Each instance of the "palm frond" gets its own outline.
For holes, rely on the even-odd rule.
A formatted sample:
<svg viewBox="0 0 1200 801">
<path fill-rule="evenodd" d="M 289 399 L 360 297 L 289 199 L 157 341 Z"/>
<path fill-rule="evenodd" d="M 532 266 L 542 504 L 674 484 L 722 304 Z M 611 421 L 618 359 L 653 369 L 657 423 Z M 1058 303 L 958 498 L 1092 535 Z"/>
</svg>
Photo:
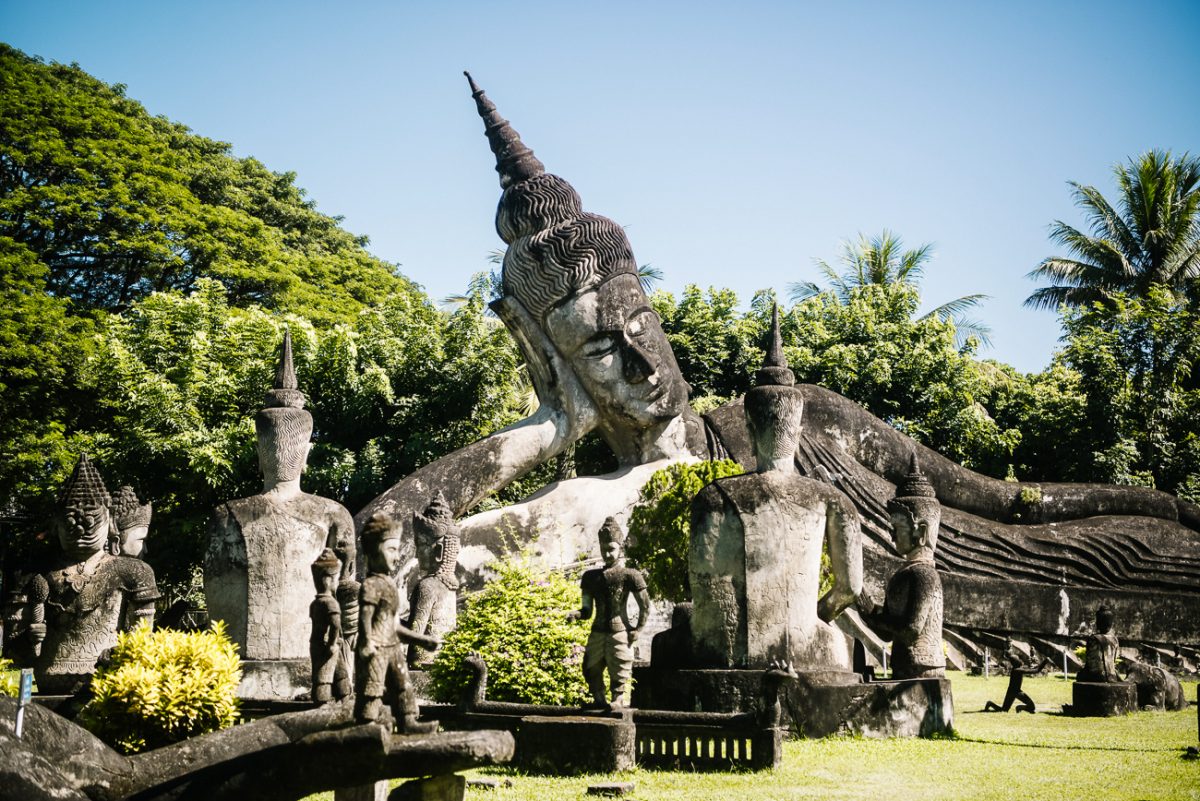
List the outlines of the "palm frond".
<svg viewBox="0 0 1200 801">
<path fill-rule="evenodd" d="M 637 272 L 638 279 L 643 291 L 649 294 L 655 284 L 663 280 L 664 275 L 661 269 L 653 267 L 649 264 L 645 264 L 638 267 Z"/>
</svg>

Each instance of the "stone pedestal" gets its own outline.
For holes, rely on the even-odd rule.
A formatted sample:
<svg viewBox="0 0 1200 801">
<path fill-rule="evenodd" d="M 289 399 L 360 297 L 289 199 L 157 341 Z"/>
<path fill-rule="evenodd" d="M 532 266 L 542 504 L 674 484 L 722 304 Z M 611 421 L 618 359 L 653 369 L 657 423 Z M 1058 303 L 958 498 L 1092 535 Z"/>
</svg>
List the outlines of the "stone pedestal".
<svg viewBox="0 0 1200 801">
<path fill-rule="evenodd" d="M 455 773 L 430 778 L 409 780 L 396 788 L 387 796 L 388 801 L 464 801 L 467 780 L 464 776 Z"/>
<path fill-rule="evenodd" d="M 608 773 L 633 769 L 636 759 L 636 729 L 632 721 L 626 719 L 575 716 L 567 717 L 529 716 L 522 718 L 515 734 L 516 748 L 513 763 L 524 770 L 537 773 L 563 774 L 568 773 Z"/>
<path fill-rule="evenodd" d="M 794 736 L 816 738 L 836 734 L 855 734 L 868 737 L 927 736 L 951 733 L 953 726 L 953 702 L 950 683 L 946 678 L 860 683 L 857 674 L 840 671 L 801 672 L 798 679 L 786 683 L 780 690 L 781 717 L 779 724 Z M 640 709 L 654 709 L 715 712 L 762 712 L 762 672 L 754 670 L 664 670 L 635 667 L 633 705 Z"/>
<path fill-rule="evenodd" d="M 277 660 L 246 660 L 242 662 L 243 676 L 238 689 L 238 697 L 250 701 L 290 701 L 311 695 L 311 662 L 306 659 L 279 659 Z"/>
<path fill-rule="evenodd" d="M 348 788 L 341 788 L 334 791 L 334 801 L 387 801 L 389 795 L 388 791 L 390 783 L 385 780 Z"/>
<path fill-rule="evenodd" d="M 1136 687 L 1133 683 L 1123 682 L 1097 683 L 1076 681 L 1073 686 L 1072 701 L 1069 712 L 1072 716 L 1087 717 L 1107 717 L 1125 715 L 1137 709 L 1137 696 Z"/>
</svg>

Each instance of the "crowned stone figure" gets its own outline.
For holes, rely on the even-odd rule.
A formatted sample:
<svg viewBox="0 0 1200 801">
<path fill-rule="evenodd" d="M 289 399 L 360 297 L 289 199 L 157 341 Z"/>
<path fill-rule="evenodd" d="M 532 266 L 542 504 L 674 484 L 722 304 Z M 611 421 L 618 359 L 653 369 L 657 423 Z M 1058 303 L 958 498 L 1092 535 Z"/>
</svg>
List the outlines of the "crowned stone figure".
<svg viewBox="0 0 1200 801">
<path fill-rule="evenodd" d="M 110 543 L 118 538 L 110 511 L 111 499 L 99 472 L 84 454 L 58 496 L 58 508 L 50 525 L 62 550 L 47 571 L 33 574 L 20 583 L 8 604 L 16 630 L 11 632 L 18 641 L 10 651 L 22 664 L 32 664 L 41 693 L 72 693 L 90 676 L 103 653 L 115 645 L 118 632 L 133 628 L 143 622 L 153 625 L 154 602 L 159 596 L 152 568 L 141 560 L 108 552 Z"/>
<path fill-rule="evenodd" d="M 312 701 L 318 705 L 350 696 L 352 692 L 352 682 L 343 647 L 342 628 L 342 611 L 335 595 L 341 564 L 333 550 L 326 548 L 311 566 L 313 581 L 317 594 L 310 606 L 311 633 L 310 638 L 310 649 L 312 676 Z"/>
<path fill-rule="evenodd" d="M 858 515 L 850 499 L 828 484 L 799 475 L 794 460 L 800 435 L 803 398 L 793 387 L 794 377 L 784 358 L 776 308 L 765 362 L 745 400 L 745 414 L 757 462 L 757 472 L 717 480 L 703 488 L 692 502 L 689 577 L 693 598 L 692 627 L 696 660 L 705 667 L 728 668 L 747 667 L 766 668 L 779 661 L 801 670 L 849 671 L 851 660 L 846 637 L 830 623 L 855 600 L 862 588 L 862 549 Z M 820 596 L 822 544 L 827 545 L 834 580 L 832 588 Z"/>
<path fill-rule="evenodd" d="M 408 627 L 418 633 L 439 639 L 454 629 L 456 622 L 458 581 L 455 575 L 461 535 L 443 495 L 440 491 L 423 513 L 415 513 L 413 517 L 418 559 L 423 576 L 412 591 Z M 433 653 L 415 643 L 410 646 L 408 657 L 410 667 L 421 668 L 433 661 Z"/>
<path fill-rule="evenodd" d="M 125 485 L 119 488 L 113 497 L 112 510 L 117 536 L 110 543 L 110 553 L 145 559 L 145 542 L 152 517 L 152 503 L 141 504 L 132 486 Z"/>
<path fill-rule="evenodd" d="M 210 522 L 204 573 L 205 596 L 211 617 L 225 622 L 229 636 L 237 645 L 244 661 L 241 694 L 247 698 L 282 699 L 295 698 L 309 690 L 309 640 L 308 611 L 312 596 L 312 580 L 308 569 L 324 549 L 353 534 L 353 520 L 345 508 L 334 501 L 300 491 L 300 479 L 309 452 L 313 423 L 311 414 L 303 408 L 306 397 L 298 390 L 293 364 L 290 332 L 285 333 L 274 386 L 267 394 L 265 406 L 255 417 L 259 463 L 264 479 L 263 493 L 219 505 Z"/>
</svg>

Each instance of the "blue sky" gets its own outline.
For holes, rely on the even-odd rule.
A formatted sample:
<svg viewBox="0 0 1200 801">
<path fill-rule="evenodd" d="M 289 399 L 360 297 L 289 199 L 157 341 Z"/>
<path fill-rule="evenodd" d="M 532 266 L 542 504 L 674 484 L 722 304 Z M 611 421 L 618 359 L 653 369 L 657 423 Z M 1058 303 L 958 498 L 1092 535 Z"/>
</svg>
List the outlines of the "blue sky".
<svg viewBox="0 0 1200 801">
<path fill-rule="evenodd" d="M 491 224 L 499 191 L 492 160 L 461 72 L 468 68 L 546 165 L 575 184 L 588 208 L 625 224 L 638 259 L 664 271 L 664 288 L 677 293 L 686 283 L 732 287 L 747 304 L 753 291 L 817 278 L 813 258 L 835 259 L 842 239 L 891 227 L 911 246 L 932 241 L 936 253 L 922 286 L 927 307 L 970 292 L 992 296 L 975 315 L 993 328 L 994 347 L 982 353 L 1031 372 L 1045 366 L 1061 332 L 1055 314 L 1020 305 L 1036 285 L 1023 277 L 1055 249 L 1046 236 L 1053 219 L 1079 222 L 1066 181 L 1095 184 L 1112 197 L 1111 165 L 1152 147 L 1200 153 L 1200 2 L 813 3 L 743 2 L 474 3 L 72 2 L 0 0 L 0 39 L 34 55 L 79 65 L 160 113 L 281 171 L 292 170 L 325 213 L 344 216 L 347 229 L 371 237 L 371 249 L 439 298 L 460 291 L 501 244 Z"/>
</svg>

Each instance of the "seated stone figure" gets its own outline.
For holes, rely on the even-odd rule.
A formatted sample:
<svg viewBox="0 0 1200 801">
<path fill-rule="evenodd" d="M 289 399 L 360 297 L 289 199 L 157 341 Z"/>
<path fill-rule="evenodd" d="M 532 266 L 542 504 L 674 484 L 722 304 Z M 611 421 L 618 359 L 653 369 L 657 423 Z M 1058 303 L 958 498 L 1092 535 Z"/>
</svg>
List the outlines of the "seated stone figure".
<svg viewBox="0 0 1200 801">
<path fill-rule="evenodd" d="M 459 550 L 460 534 L 443 496 L 440 491 L 424 512 L 414 515 L 413 522 L 417 545 L 417 556 L 423 577 L 418 582 L 412 594 L 408 627 L 414 631 L 440 640 L 455 627 L 457 616 L 457 593 L 459 584 L 455 574 Z M 410 648 L 408 656 L 409 666 L 415 668 L 425 667 L 433 661 L 433 653 L 414 643 Z"/>
<path fill-rule="evenodd" d="M 695 658 L 701 666 L 724 668 L 766 668 L 779 661 L 807 671 L 835 669 L 848 671 L 851 664 L 848 640 L 831 622 L 856 599 L 862 588 L 862 556 L 858 517 L 849 498 L 827 484 L 799 475 L 793 460 L 801 430 L 802 398 L 793 388 L 794 378 L 783 356 L 776 309 L 766 362 L 757 375 L 757 386 L 746 395 L 745 412 L 757 460 L 757 472 L 717 480 L 700 490 L 692 504 L 689 574 L 693 600 L 693 630 Z M 822 545 L 827 545 L 834 585 L 820 598 Z"/>
<path fill-rule="evenodd" d="M 1120 682 L 1121 678 L 1117 671 L 1116 661 L 1119 654 L 1119 640 L 1112 632 L 1114 620 L 1113 611 L 1105 605 L 1097 609 L 1095 617 L 1095 631 L 1086 638 L 1086 651 L 1083 668 L 1076 675 L 1076 681 L 1108 683 Z"/>
<path fill-rule="evenodd" d="M 308 608 L 313 595 L 309 567 L 325 547 L 335 547 L 354 526 L 347 509 L 334 501 L 300 491 L 300 480 L 310 448 L 313 418 L 303 407 L 306 398 L 298 389 L 292 361 L 290 332 L 285 334 L 279 368 L 263 409 L 255 417 L 259 463 L 264 477 L 263 493 L 219 505 L 210 520 L 204 570 L 205 593 L 210 616 L 225 622 L 229 636 L 237 644 L 245 665 L 241 692 L 248 697 L 283 698 L 301 694 L 309 688 L 304 668 L 309 664 Z"/>
<path fill-rule="evenodd" d="M 62 550 L 49 570 L 29 576 L 16 590 L 17 599 L 10 599 L 17 638 L 9 652 L 23 665 L 32 665 L 39 690 L 45 693 L 73 693 L 91 674 L 102 654 L 116 644 L 117 633 L 154 620 L 154 602 L 159 596 L 152 568 L 142 560 L 109 553 L 106 547 L 116 535 L 109 507 L 111 500 L 101 476 L 84 454 L 58 497 L 59 508 L 50 526 Z"/>
<path fill-rule="evenodd" d="M 892 674 L 893 679 L 907 679 L 940 677 L 945 675 L 945 656 L 942 649 L 943 594 L 941 582 L 934 564 L 934 553 L 937 541 L 940 511 L 933 488 L 920 470 L 914 455 L 910 473 L 888 505 L 897 549 L 905 564 L 889 580 L 884 606 L 879 609 L 868 609 L 860 602 L 859 610 L 867 624 L 885 638 L 893 641 Z"/>
</svg>

